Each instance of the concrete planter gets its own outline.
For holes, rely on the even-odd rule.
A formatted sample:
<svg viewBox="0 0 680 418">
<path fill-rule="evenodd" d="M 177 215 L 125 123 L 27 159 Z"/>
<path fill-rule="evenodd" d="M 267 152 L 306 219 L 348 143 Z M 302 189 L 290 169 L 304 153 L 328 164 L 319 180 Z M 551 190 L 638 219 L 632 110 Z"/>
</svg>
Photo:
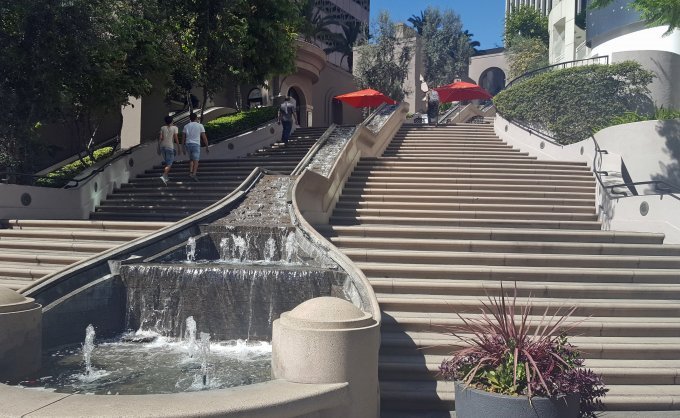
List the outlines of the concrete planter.
<svg viewBox="0 0 680 418">
<path fill-rule="evenodd" d="M 461 418 L 566 418 L 578 417 L 580 406 L 580 398 L 578 394 L 573 394 L 565 397 L 551 398 L 533 397 L 530 403 L 526 397 L 520 397 L 497 394 L 484 391 L 465 386 L 463 382 L 455 382 L 455 401 L 456 417 Z"/>
</svg>

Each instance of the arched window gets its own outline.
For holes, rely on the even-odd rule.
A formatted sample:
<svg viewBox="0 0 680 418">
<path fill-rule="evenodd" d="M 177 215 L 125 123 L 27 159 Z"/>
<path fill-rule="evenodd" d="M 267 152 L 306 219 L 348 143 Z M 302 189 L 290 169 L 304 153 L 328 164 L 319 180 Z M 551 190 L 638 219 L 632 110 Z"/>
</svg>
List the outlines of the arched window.
<svg viewBox="0 0 680 418">
<path fill-rule="evenodd" d="M 262 93 L 260 89 L 258 88 L 254 88 L 249 92 L 248 97 L 248 107 L 250 108 L 254 108 L 261 107 L 263 104 Z"/>
</svg>

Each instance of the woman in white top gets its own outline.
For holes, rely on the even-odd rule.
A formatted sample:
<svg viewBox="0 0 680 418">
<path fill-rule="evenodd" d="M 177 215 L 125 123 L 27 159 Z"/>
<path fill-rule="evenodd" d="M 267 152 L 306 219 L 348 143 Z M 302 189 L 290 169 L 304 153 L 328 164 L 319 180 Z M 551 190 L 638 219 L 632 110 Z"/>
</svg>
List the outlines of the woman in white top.
<svg viewBox="0 0 680 418">
<path fill-rule="evenodd" d="M 168 174 L 174 161 L 176 151 L 175 144 L 179 146 L 178 133 L 178 128 L 173 125 L 173 118 L 170 116 L 165 116 L 165 125 L 161 127 L 159 137 L 159 144 L 164 162 L 165 165 L 163 173 L 160 178 L 165 185 L 169 181 Z"/>
</svg>

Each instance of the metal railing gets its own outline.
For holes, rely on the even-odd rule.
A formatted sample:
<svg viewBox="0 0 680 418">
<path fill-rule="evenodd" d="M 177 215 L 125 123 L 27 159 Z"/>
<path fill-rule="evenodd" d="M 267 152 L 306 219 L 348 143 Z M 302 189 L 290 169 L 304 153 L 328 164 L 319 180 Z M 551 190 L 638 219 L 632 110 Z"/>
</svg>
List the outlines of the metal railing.
<svg viewBox="0 0 680 418">
<path fill-rule="evenodd" d="M 539 74 L 557 69 L 562 69 L 575 67 L 589 65 L 597 65 L 595 64 L 605 65 L 609 64 L 609 56 L 601 56 L 599 57 L 595 57 L 564 62 L 540 68 L 523 74 L 513 79 L 507 83 L 504 89 L 508 88 L 515 83 L 535 76 Z"/>
<path fill-rule="evenodd" d="M 602 159 L 602 155 L 609 154 L 608 151 L 601 148 L 593 135 L 591 138 L 593 141 L 595 149 L 595 153 L 593 157 L 593 165 L 592 169 L 598 182 L 608 196 L 615 199 L 639 195 L 635 186 L 645 186 L 654 185 L 653 193 L 647 193 L 644 195 L 669 195 L 680 202 L 680 187 L 662 180 L 655 180 L 638 182 L 630 181 L 626 181 L 614 184 L 605 184 L 602 177 L 610 174 L 606 171 L 597 169 L 597 159 L 600 158 L 600 166 Z M 631 195 L 627 192 L 616 190 L 614 189 L 625 188 L 631 191 Z"/>
</svg>

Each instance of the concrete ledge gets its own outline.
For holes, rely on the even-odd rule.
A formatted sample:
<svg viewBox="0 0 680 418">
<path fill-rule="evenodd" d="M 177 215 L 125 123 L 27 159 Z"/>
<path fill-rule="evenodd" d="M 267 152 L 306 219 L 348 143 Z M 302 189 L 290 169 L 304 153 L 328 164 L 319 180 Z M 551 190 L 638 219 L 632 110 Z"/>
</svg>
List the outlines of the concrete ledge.
<svg viewBox="0 0 680 418">
<path fill-rule="evenodd" d="M 309 416 L 340 417 L 339 408 L 346 404 L 348 395 L 348 384 L 302 384 L 287 382 L 280 379 L 268 382 L 222 390 L 153 395 L 98 395 L 94 396 L 65 394 L 0 385 L 0 399 L 3 399 L 1 416 L 44 417 L 117 417 L 124 416 L 147 417 L 246 417 L 279 418 Z"/>
</svg>

